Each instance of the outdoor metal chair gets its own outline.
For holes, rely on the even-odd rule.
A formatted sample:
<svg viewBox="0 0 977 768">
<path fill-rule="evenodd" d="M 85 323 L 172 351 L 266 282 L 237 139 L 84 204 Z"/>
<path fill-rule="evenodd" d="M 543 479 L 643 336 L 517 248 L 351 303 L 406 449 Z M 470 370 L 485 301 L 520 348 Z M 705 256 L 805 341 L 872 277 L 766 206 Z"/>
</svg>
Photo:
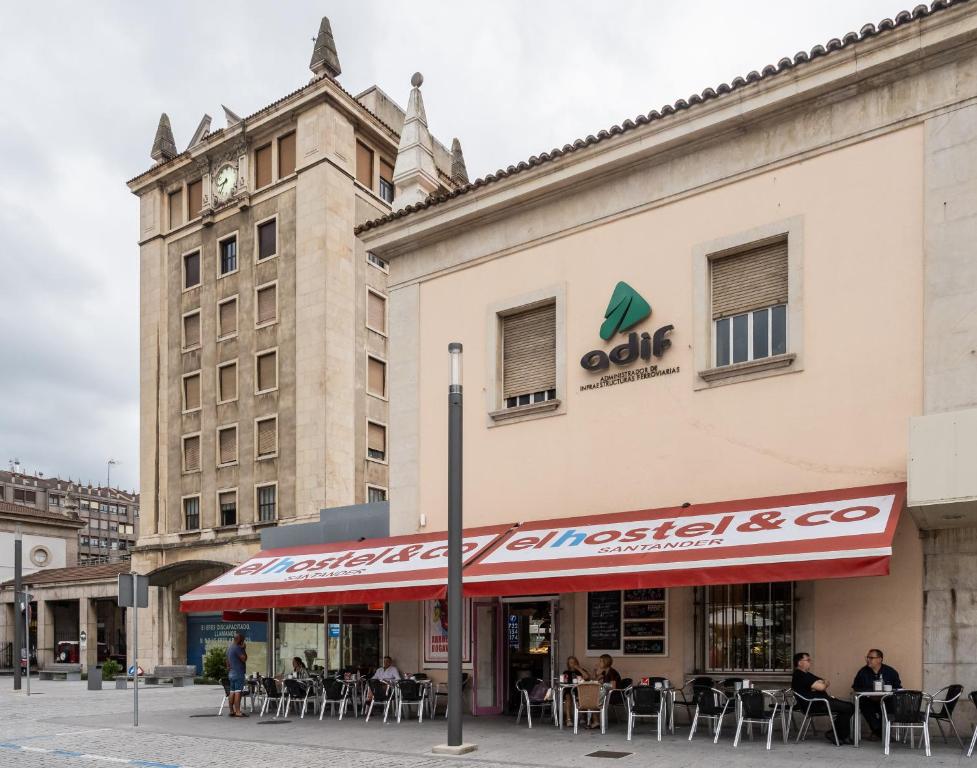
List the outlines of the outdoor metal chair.
<svg viewBox="0 0 977 768">
<path fill-rule="evenodd" d="M 804 713 L 795 744 L 799 742 L 806 737 L 808 728 L 812 725 L 814 717 L 827 717 L 829 722 L 836 746 L 841 746 L 834 723 L 834 718 L 829 699 L 820 697 L 807 697 L 793 690 L 795 702 L 794 708 L 803 709 Z"/>
<path fill-rule="evenodd" d="M 366 711 L 365 721 L 368 722 L 372 713 L 373 708 L 376 703 L 380 703 L 384 705 L 384 718 L 383 722 L 386 723 L 391 705 L 394 700 L 394 692 L 391 686 L 384 681 L 377 679 L 370 679 L 368 685 L 371 696 Z"/>
<path fill-rule="evenodd" d="M 272 701 L 276 702 L 277 706 L 275 715 L 276 719 L 280 715 L 284 697 L 278 687 L 277 682 L 274 678 L 266 677 L 261 680 L 264 691 L 264 695 L 261 709 L 258 717 L 265 715 Z"/>
<path fill-rule="evenodd" d="M 752 738 L 752 724 L 758 724 L 767 728 L 766 750 L 771 749 L 773 731 L 780 703 L 775 695 L 769 692 L 751 688 L 737 690 L 737 716 L 736 731 L 733 747 L 737 747 L 741 737 L 743 724 L 751 725 L 751 740 Z"/>
<path fill-rule="evenodd" d="M 440 682 L 435 684 L 431 687 L 430 694 L 434 701 L 432 718 L 437 715 L 438 704 L 442 698 L 445 702 L 445 718 L 447 718 L 447 701 L 448 697 L 447 682 Z M 466 689 L 469 689 L 470 677 L 468 672 L 462 672 L 462 698 L 464 698 Z"/>
<path fill-rule="evenodd" d="M 899 690 L 882 697 L 881 702 L 882 706 L 884 751 L 885 755 L 889 755 L 892 727 L 908 730 L 911 736 L 910 747 L 914 746 L 912 734 L 915 729 L 921 730 L 927 758 L 931 755 L 928 725 L 932 697 L 922 691 L 906 690 Z"/>
<path fill-rule="evenodd" d="M 604 685 L 594 681 L 580 683 L 572 689 L 572 693 L 574 712 L 574 734 L 578 733 L 579 718 L 580 714 L 598 714 L 600 718 L 600 725 L 602 734 L 606 733 L 606 702 Z"/>
<path fill-rule="evenodd" d="M 697 702 L 697 697 L 700 692 L 713 689 L 715 685 L 712 677 L 698 676 L 688 681 L 680 688 L 676 689 L 674 704 L 685 708 L 688 722 L 691 723 Z M 688 689 L 688 695 L 685 694 Z"/>
<path fill-rule="evenodd" d="M 616 699 L 619 706 L 627 707 L 627 691 L 633 686 L 633 681 L 630 677 L 621 679 L 616 688 L 608 689 L 606 693 L 607 700 L 606 705 L 609 713 L 613 713 L 615 721 L 618 722 L 617 714 L 613 709 Z"/>
<path fill-rule="evenodd" d="M 413 706 L 417 707 L 418 717 L 419 724 L 423 721 L 423 711 L 425 702 L 426 686 L 420 684 L 418 681 L 406 679 L 397 681 L 396 686 L 396 698 L 397 722 L 401 723 L 401 715 L 403 707 L 407 707 L 409 712 L 409 708 Z"/>
<path fill-rule="evenodd" d="M 956 737 L 962 750 L 963 743 L 952 718 L 954 709 L 963 692 L 963 685 L 954 684 L 945 687 L 931 696 L 930 720 L 936 722 L 941 735 L 946 743 L 948 742 L 947 735 L 944 731 L 942 723 L 947 723 Z"/>
<path fill-rule="evenodd" d="M 974 750 L 977 745 L 977 724 L 975 724 L 974 731 L 967 753 L 968 758 L 972 757 Z M 977 689 L 968 695 L 975 707 L 977 707 Z"/>
<path fill-rule="evenodd" d="M 666 713 L 666 698 L 662 689 L 643 685 L 628 688 L 625 697 L 628 718 L 627 725 L 627 740 L 631 740 L 635 720 L 640 718 L 656 720 L 657 740 L 661 742 Z"/>
<path fill-rule="evenodd" d="M 350 694 L 349 687 L 339 680 L 335 678 L 326 678 L 322 684 L 322 698 L 319 719 L 322 720 L 327 706 L 329 706 L 332 714 L 338 704 L 339 712 L 338 720 L 341 721 L 350 702 Z"/>
<path fill-rule="evenodd" d="M 544 682 L 538 678 L 526 677 L 517 681 L 516 687 L 520 702 L 516 722 L 518 726 L 524 711 L 526 712 L 528 728 L 532 729 L 532 708 L 539 710 L 539 716 L 543 717 L 547 708 L 550 710 L 550 717 L 553 713 L 553 702 L 550 689 L 546 687 Z"/>
<path fill-rule="evenodd" d="M 290 678 L 283 681 L 283 686 L 285 690 L 285 699 L 283 708 L 287 717 L 292 705 L 301 706 L 301 712 L 300 719 L 304 719 L 304 716 L 309 703 L 313 705 L 313 712 L 315 712 L 316 700 L 312 680 L 302 681 Z"/>
<path fill-rule="evenodd" d="M 689 741 L 693 739 L 700 719 L 707 720 L 714 733 L 714 743 L 718 742 L 724 718 L 728 712 L 729 704 L 729 697 L 721 690 L 714 688 L 700 690 L 696 702 L 696 706 L 690 730 Z"/>
</svg>

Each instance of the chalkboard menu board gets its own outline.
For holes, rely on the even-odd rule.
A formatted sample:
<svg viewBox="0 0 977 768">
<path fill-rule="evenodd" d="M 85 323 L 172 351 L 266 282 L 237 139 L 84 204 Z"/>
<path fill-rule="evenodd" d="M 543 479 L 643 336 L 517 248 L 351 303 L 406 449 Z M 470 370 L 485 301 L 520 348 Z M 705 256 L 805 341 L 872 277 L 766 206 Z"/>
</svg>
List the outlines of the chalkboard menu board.
<svg viewBox="0 0 977 768">
<path fill-rule="evenodd" d="M 621 625 L 621 617 L 622 607 L 620 591 L 588 592 L 587 623 L 587 651 L 620 651 L 622 638 Z"/>
</svg>

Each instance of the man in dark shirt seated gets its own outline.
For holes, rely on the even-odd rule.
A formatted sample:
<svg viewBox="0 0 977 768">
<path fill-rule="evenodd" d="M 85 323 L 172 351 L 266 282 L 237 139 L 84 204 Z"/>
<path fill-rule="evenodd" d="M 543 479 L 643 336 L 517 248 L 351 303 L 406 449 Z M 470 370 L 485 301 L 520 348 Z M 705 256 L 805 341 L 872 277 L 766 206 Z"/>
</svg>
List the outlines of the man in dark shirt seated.
<svg viewBox="0 0 977 768">
<path fill-rule="evenodd" d="M 857 672 L 852 685 L 854 691 L 873 691 L 876 680 L 891 687 L 894 691 L 902 687 L 898 672 L 893 668 L 883 663 L 884 654 L 881 650 L 872 648 L 866 655 L 866 664 Z M 859 700 L 859 707 L 871 730 L 871 736 L 866 736 L 866 740 L 881 740 L 882 726 L 881 704 L 879 700 L 865 697 Z"/>
<path fill-rule="evenodd" d="M 829 682 L 817 676 L 810 671 L 812 662 L 809 654 L 802 652 L 794 654 L 795 668 L 793 672 L 791 687 L 793 691 L 807 699 L 827 699 L 834 721 L 834 727 L 839 743 L 850 743 L 850 719 L 853 713 L 853 706 L 848 702 L 837 699 L 828 695 Z M 816 703 L 811 709 L 811 714 L 826 713 L 824 706 Z M 798 700 L 798 708 L 803 711 L 807 709 L 807 702 Z M 834 734 L 829 730 L 826 734 L 827 740 L 834 742 Z"/>
</svg>

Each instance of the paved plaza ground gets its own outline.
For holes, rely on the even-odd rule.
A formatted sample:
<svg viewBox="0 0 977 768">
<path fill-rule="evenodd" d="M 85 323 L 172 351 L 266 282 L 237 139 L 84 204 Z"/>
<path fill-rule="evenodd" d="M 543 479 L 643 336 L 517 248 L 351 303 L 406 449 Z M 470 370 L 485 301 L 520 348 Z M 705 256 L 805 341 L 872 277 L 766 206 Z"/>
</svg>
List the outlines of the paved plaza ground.
<svg viewBox="0 0 977 768">
<path fill-rule="evenodd" d="M 927 761 L 922 751 L 895 744 L 892 755 L 885 759 L 880 743 L 865 743 L 859 748 L 830 746 L 818 735 L 799 745 L 775 739 L 771 753 L 766 752 L 762 738 L 732 748 L 732 727 L 715 746 L 704 733 L 690 744 L 680 715 L 676 733 L 659 744 L 646 723 L 629 743 L 623 723 L 611 724 L 606 736 L 597 731 L 559 731 L 549 722 L 537 723 L 532 730 L 508 717 L 465 719 L 465 739 L 478 743 L 478 751 L 463 757 L 432 756 L 431 747 L 446 740 L 445 719 L 418 724 L 415 719 L 383 725 L 382 718 L 344 720 L 289 717 L 287 721 L 264 718 L 233 719 L 215 716 L 222 694 L 219 688 L 204 686 L 180 689 L 160 687 L 140 688 L 140 726 L 132 727 L 132 691 L 109 689 L 89 693 L 85 683 L 32 682 L 32 697 L 13 691 L 10 677 L 0 679 L 0 765 L 21 768 L 108 768 L 125 765 L 147 768 L 278 768 L 362 767 L 447 768 L 462 761 L 474 764 L 468 768 L 519 766 L 547 768 L 654 766 L 681 768 L 687 766 L 806 767 L 815 762 L 826 768 L 845 766 L 972 765 L 955 744 L 933 738 L 933 757 Z M 616 760 L 587 756 L 598 750 L 632 753 Z M 973 724 L 961 717 L 958 727 L 969 736 Z"/>
</svg>

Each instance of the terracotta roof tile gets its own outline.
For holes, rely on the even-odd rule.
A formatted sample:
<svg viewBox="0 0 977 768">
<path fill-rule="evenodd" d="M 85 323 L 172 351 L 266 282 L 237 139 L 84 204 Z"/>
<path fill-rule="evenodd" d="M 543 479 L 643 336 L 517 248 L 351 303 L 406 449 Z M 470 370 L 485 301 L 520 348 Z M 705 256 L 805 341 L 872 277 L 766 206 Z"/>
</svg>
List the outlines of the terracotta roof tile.
<svg viewBox="0 0 977 768">
<path fill-rule="evenodd" d="M 23 576 L 24 583 L 34 586 L 53 583 L 89 581 L 95 579 L 110 578 L 114 579 L 121 573 L 129 573 L 131 564 L 127 561 L 121 561 L 116 563 L 42 570 Z M 7 587 L 13 585 L 13 580 L 9 580 L 2 583 L 0 587 Z"/>
<path fill-rule="evenodd" d="M 648 114 L 625 120 L 621 124 L 574 142 L 531 157 L 527 160 L 489 174 L 470 183 L 449 191 L 440 190 L 429 195 L 425 200 L 359 225 L 354 230 L 354 234 L 361 233 L 419 211 L 426 209 L 547 162 L 555 161 L 575 151 L 648 123 L 663 119 L 692 106 L 727 94 L 733 91 L 776 75 L 817 58 L 881 33 L 894 29 L 950 7 L 961 5 L 969 0 L 935 0 L 930 6 L 918 5 L 911 11 L 902 11 L 892 19 L 884 19 L 877 25 L 865 24 L 858 33 L 849 31 L 842 39 L 833 38 L 824 45 L 816 45 L 808 52 L 800 51 L 792 57 L 781 58 L 776 65 L 769 64 L 760 71 L 751 71 L 745 77 L 737 76 L 728 84 L 724 83 L 714 88 L 706 88 L 702 92 L 663 106 L 660 111 L 652 109 Z"/>
</svg>

